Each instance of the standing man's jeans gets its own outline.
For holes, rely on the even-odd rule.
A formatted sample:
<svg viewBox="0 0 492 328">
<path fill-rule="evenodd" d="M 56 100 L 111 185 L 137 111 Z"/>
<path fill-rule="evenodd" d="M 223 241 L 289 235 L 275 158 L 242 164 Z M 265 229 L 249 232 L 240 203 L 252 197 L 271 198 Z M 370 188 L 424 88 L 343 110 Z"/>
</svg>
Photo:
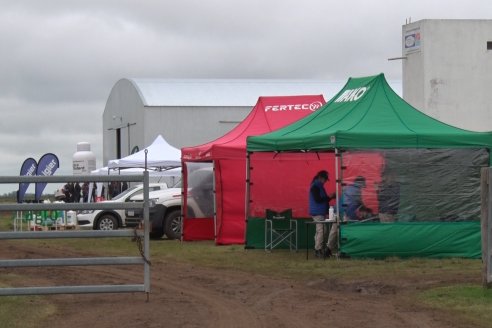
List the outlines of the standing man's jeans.
<svg viewBox="0 0 492 328">
<path fill-rule="evenodd" d="M 338 227 L 339 223 L 338 222 L 334 222 L 331 227 L 329 235 L 327 244 L 328 248 L 332 254 L 337 254 L 338 252 Z"/>
<path fill-rule="evenodd" d="M 323 224 L 316 224 L 316 232 L 314 238 L 315 246 L 315 250 L 321 250 L 323 247 L 323 243 L 326 233 L 325 228 L 324 230 Z M 319 221 L 317 222 L 326 220 L 324 215 L 323 215 L 312 216 L 314 222 Z"/>
</svg>

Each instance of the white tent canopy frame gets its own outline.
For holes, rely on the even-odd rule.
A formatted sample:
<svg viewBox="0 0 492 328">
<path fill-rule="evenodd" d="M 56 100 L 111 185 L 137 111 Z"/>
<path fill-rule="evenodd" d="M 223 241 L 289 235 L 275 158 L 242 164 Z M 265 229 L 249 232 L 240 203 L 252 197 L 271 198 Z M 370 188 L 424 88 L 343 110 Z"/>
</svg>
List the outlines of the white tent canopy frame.
<svg viewBox="0 0 492 328">
<path fill-rule="evenodd" d="M 158 135 L 151 145 L 140 151 L 120 159 L 116 159 L 108 161 L 108 168 L 111 169 L 146 168 L 163 171 L 182 166 L 181 165 L 181 150 L 169 145 L 161 135 Z M 145 159 L 147 154 L 147 160 Z"/>
<path fill-rule="evenodd" d="M 148 170 L 151 180 L 157 179 L 157 181 L 152 181 L 155 182 L 160 183 L 163 177 L 172 178 L 171 185 L 173 185 L 181 179 L 181 167 L 177 167 L 163 171 L 159 170 Z M 143 168 L 113 169 L 110 169 L 107 167 L 104 167 L 91 171 L 91 175 L 130 175 L 141 174 L 146 170 Z M 99 182 L 96 183 L 98 192 L 97 191 L 97 196 L 103 196 L 102 189 L 103 183 Z M 94 183 L 90 183 L 89 190 L 92 190 L 93 184 Z"/>
<path fill-rule="evenodd" d="M 175 183 L 174 178 L 181 177 L 181 150 L 169 145 L 161 135 L 158 135 L 151 145 L 140 151 L 123 158 L 108 161 L 108 166 L 91 171 L 91 175 L 114 175 L 137 174 L 141 173 L 145 170 L 149 170 L 149 176 L 159 178 L 159 183 L 162 177 L 173 177 L 172 183 Z M 98 196 L 102 196 L 102 183 L 97 183 Z M 89 189 L 92 190 L 92 182 Z"/>
<path fill-rule="evenodd" d="M 138 168 L 116 169 L 111 169 L 108 167 L 103 167 L 98 169 L 91 171 L 91 175 L 130 175 L 139 174 L 145 171 L 145 168 Z M 149 176 L 165 176 L 176 177 L 181 176 L 181 167 L 174 168 L 162 171 L 160 170 L 149 170 Z"/>
</svg>

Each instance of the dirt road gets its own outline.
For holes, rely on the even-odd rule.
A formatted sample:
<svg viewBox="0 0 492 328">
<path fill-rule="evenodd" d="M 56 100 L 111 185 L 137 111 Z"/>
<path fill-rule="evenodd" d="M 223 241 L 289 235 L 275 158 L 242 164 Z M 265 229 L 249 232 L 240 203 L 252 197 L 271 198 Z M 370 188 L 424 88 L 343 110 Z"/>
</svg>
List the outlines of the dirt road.
<svg viewBox="0 0 492 328">
<path fill-rule="evenodd" d="M 418 281 L 404 282 L 359 281 L 348 284 L 342 284 L 328 278 L 311 281 L 282 279 L 277 277 L 226 270 L 211 269 L 188 264 L 157 262 L 152 264 L 152 290 L 149 303 L 143 293 L 120 294 L 56 295 L 47 297 L 57 308 L 56 314 L 40 323 L 40 327 L 60 328 L 149 327 L 248 327 L 376 327 L 380 328 L 417 327 L 463 327 L 465 323 L 454 320 L 445 313 L 433 311 L 409 305 L 406 296 L 420 286 Z M 36 268 L 22 269 L 25 285 L 35 285 L 95 283 L 142 283 L 142 267 L 123 266 L 119 267 L 55 268 Z M 0 250 L 0 256 L 5 259 L 15 253 L 17 258 L 55 257 L 67 255 L 65 250 L 54 248 L 42 249 L 17 245 L 11 245 Z M 10 269 L 0 269 L 2 274 L 8 273 Z M 88 254 L 72 254 L 68 256 L 84 256 Z"/>
</svg>

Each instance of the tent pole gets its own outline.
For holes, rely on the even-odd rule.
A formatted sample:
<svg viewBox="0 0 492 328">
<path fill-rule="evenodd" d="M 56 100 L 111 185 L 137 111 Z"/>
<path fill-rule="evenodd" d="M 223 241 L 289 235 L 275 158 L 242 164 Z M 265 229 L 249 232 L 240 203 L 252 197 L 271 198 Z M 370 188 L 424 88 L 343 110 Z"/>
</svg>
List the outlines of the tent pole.
<svg viewBox="0 0 492 328">
<path fill-rule="evenodd" d="M 214 218 L 213 216 L 214 224 L 213 222 L 214 228 L 214 242 L 217 246 L 217 237 L 218 233 L 217 224 L 217 201 L 216 182 L 216 160 L 212 161 L 212 167 L 213 181 L 212 179 L 213 185 L 213 202 Z"/>
<path fill-rule="evenodd" d="M 186 202 L 187 193 L 185 193 L 185 187 L 187 187 L 187 169 L 186 162 L 182 161 L 181 170 L 181 180 L 182 178 L 181 187 L 181 236 L 180 241 L 183 242 L 184 240 L 184 234 L 185 220 L 187 201 Z"/>
<path fill-rule="evenodd" d="M 341 154 L 338 149 L 339 148 L 335 148 L 335 171 L 336 191 L 335 189 L 336 201 L 337 204 L 336 209 L 336 223 L 335 223 L 338 227 L 338 232 L 337 245 L 338 253 L 340 250 L 340 238 L 341 228 L 340 224 L 341 220 L 340 216 L 340 212 L 338 204 L 341 204 L 340 199 L 340 195 L 339 188 L 341 187 L 341 183 L 339 169 L 341 166 L 339 162 L 341 157 Z"/>
<path fill-rule="evenodd" d="M 339 197 L 340 177 L 339 170 L 340 164 L 339 162 L 341 154 L 339 153 L 338 148 L 335 148 L 335 176 L 336 188 L 335 193 L 336 197 L 337 205 L 341 202 L 339 202 Z M 339 217 L 340 212 L 339 210 L 339 206 L 336 206 L 336 213 L 338 219 Z M 339 221 L 339 219 L 336 220 Z"/>
<path fill-rule="evenodd" d="M 246 179 L 245 184 L 246 182 L 245 212 L 245 222 L 244 237 L 244 241 L 245 247 L 247 244 L 247 239 L 246 241 L 247 233 L 247 224 L 249 215 L 249 211 L 250 191 L 250 152 L 247 152 L 246 157 L 246 168 L 245 166 L 246 174 Z"/>
</svg>

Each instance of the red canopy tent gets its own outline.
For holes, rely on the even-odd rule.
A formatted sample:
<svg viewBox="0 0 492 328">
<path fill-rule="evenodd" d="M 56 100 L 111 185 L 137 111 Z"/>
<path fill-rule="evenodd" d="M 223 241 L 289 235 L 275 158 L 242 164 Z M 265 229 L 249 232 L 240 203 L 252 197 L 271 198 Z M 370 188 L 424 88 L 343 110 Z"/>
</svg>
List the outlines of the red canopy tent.
<svg viewBox="0 0 492 328">
<path fill-rule="evenodd" d="M 243 244 L 245 240 L 245 191 L 246 169 L 246 137 L 270 132 L 290 124 L 306 116 L 320 108 L 325 102 L 323 95 L 260 97 L 257 103 L 248 116 L 232 130 L 220 138 L 206 144 L 182 149 L 184 204 L 183 209 L 183 240 L 211 240 L 215 238 L 216 244 Z M 187 203 L 190 199 L 188 181 L 189 166 L 194 162 L 208 162 L 213 163 L 213 168 L 215 191 L 215 223 L 213 217 L 197 217 L 188 213 L 190 208 Z"/>
</svg>

